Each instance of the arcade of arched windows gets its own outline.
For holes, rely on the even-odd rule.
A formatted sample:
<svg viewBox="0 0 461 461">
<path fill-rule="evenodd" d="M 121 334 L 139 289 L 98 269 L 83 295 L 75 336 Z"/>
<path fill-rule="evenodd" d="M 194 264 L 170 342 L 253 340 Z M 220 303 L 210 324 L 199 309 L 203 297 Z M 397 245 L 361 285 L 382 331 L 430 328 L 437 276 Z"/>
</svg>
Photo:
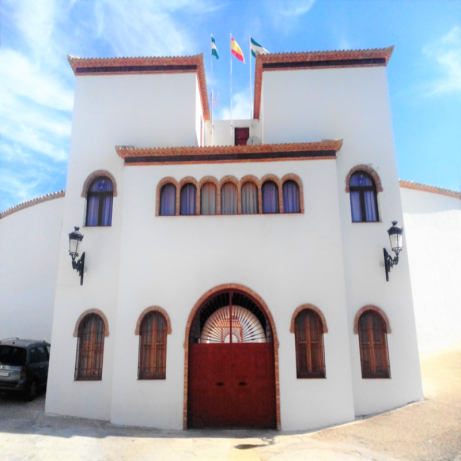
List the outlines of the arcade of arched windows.
<svg viewBox="0 0 461 461">
<path fill-rule="evenodd" d="M 156 216 L 217 215 L 232 215 L 288 213 L 304 213 L 303 186 L 301 179 L 295 174 L 287 174 L 280 179 L 274 175 L 267 175 L 260 179 L 252 175 L 248 175 L 239 180 L 233 176 L 229 175 L 219 180 L 211 176 L 207 176 L 198 181 L 191 177 L 187 177 L 178 182 L 172 177 L 163 178 L 158 184 L 156 198 Z"/>
</svg>

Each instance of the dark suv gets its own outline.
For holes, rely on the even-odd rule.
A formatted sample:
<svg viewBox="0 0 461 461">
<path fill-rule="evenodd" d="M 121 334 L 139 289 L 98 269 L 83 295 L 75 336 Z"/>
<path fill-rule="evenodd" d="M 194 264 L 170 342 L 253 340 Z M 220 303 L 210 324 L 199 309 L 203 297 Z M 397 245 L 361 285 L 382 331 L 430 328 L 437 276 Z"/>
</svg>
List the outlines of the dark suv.
<svg viewBox="0 0 461 461">
<path fill-rule="evenodd" d="M 15 338 L 10 338 L 0 341 L 0 391 L 21 391 L 26 401 L 32 401 L 36 396 L 39 387 L 46 386 L 48 374 L 50 350 L 50 344 L 44 341 L 26 340 Z"/>
</svg>

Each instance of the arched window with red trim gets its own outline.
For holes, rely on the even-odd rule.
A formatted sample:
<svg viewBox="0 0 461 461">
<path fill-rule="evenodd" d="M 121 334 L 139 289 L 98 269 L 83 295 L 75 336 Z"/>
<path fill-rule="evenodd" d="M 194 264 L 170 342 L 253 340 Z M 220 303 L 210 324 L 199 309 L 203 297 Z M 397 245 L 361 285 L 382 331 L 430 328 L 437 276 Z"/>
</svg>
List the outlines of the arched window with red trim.
<svg viewBox="0 0 461 461">
<path fill-rule="evenodd" d="M 111 180 L 106 177 L 102 176 L 95 179 L 90 186 L 87 193 L 87 205 L 86 226 L 111 226 L 113 201 L 113 185 Z"/>
<path fill-rule="evenodd" d="M 165 318 L 160 312 L 154 311 L 145 315 L 141 323 L 140 332 L 138 379 L 166 379 L 166 356 L 167 334 L 167 323 Z"/>
<path fill-rule="evenodd" d="M 351 176 L 349 185 L 351 208 L 352 222 L 374 222 L 379 221 L 376 184 L 372 177 L 368 174 L 362 171 L 358 171 Z"/>
<path fill-rule="evenodd" d="M 359 319 L 358 325 L 362 378 L 390 378 L 390 370 L 387 341 L 386 324 L 380 314 L 371 310 L 363 312 Z"/>
<path fill-rule="evenodd" d="M 310 309 L 304 309 L 296 316 L 295 323 L 296 362 L 297 368 L 297 378 L 326 378 L 323 341 L 323 327 L 322 322 L 318 314 Z"/>
<path fill-rule="evenodd" d="M 80 323 L 78 330 L 77 356 L 75 374 L 75 380 L 101 380 L 102 376 L 103 360 L 104 346 L 105 328 L 103 319 L 98 315 L 93 313 L 85 316 Z"/>
</svg>

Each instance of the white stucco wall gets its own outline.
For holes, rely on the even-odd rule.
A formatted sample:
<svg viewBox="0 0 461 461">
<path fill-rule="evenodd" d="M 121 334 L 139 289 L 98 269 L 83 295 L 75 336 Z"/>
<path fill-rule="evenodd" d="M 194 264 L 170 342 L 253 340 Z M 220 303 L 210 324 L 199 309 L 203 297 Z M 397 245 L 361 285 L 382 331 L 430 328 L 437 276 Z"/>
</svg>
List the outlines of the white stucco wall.
<svg viewBox="0 0 461 461">
<path fill-rule="evenodd" d="M 445 347 L 461 339 L 461 286 L 460 282 L 461 272 L 461 200 L 430 192 L 401 188 L 401 192 L 407 249 L 409 260 L 419 346 L 421 352 Z"/>
<path fill-rule="evenodd" d="M 116 335 L 116 317 L 121 231 L 122 224 L 125 168 L 122 161 L 115 152 L 115 145 L 134 145 L 138 147 L 197 146 L 196 117 L 196 74 L 150 74 L 146 75 L 105 75 L 77 77 L 65 206 L 59 261 L 59 273 L 57 281 L 52 339 L 59 346 L 51 358 L 46 406 L 46 412 L 109 420 L 110 416 L 113 353 Z M 101 310 L 108 318 L 110 335 L 105 340 L 102 382 L 74 381 L 75 358 L 77 339 L 72 336 L 77 320 L 84 311 L 95 308 Z M 86 198 L 81 197 L 83 184 L 90 173 L 101 169 L 109 171 L 116 179 L 118 196 L 113 198 L 112 227 L 85 227 Z M 84 237 L 82 248 L 86 253 L 86 269 L 84 284 L 80 286 L 77 274 L 71 267 L 68 251 L 68 234 L 75 226 L 80 226 Z"/>
<path fill-rule="evenodd" d="M 407 254 L 403 253 L 399 266 L 392 272 L 390 283 L 386 282 L 382 264 L 384 247 L 390 248 L 387 231 L 393 220 L 403 221 L 395 156 L 385 67 L 367 68 L 319 69 L 306 70 L 267 72 L 263 74 L 264 125 L 263 130 L 266 143 L 318 141 L 324 139 L 344 139 L 343 146 L 337 156 L 337 188 L 342 235 L 343 254 L 355 409 L 357 415 L 368 414 L 396 407 L 423 397 L 422 391 L 409 268 Z M 371 304 L 380 307 L 388 316 L 392 331 L 388 336 L 391 374 L 391 379 L 369 380 L 362 379 L 361 374 L 358 336 L 352 333 L 355 315 L 360 308 Z M 345 179 L 351 168 L 361 164 L 369 165 L 376 171 L 381 179 L 384 192 L 378 194 L 379 223 L 351 223 L 349 194 L 345 192 Z"/>
<path fill-rule="evenodd" d="M 59 244 L 60 240 L 64 205 L 64 198 L 56 198 L 20 210 L 0 219 L 0 339 L 15 337 L 51 341 L 51 330 L 58 264 Z"/>
</svg>

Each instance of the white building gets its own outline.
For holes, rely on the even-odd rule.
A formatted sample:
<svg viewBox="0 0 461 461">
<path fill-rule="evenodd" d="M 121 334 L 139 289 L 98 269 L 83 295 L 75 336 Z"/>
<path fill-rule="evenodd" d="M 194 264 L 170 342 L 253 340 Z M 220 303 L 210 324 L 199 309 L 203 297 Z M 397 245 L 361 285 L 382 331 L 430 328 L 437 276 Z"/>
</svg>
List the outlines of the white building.
<svg viewBox="0 0 461 461">
<path fill-rule="evenodd" d="M 178 429 L 192 427 L 272 427 L 287 430 L 308 429 L 355 420 L 354 416 L 384 411 L 423 398 L 419 365 L 417 332 L 422 349 L 440 347 L 461 338 L 453 319 L 459 319 L 460 288 L 455 285 L 461 269 L 460 194 L 398 181 L 385 67 L 394 48 L 374 50 L 263 55 L 256 59 L 254 120 L 210 121 L 202 56 L 171 58 L 129 58 L 95 59 L 68 58 L 77 78 L 67 190 L 23 211 L 7 210 L 0 217 L 1 290 L 7 293 L 0 306 L 7 322 L 0 326 L 0 336 L 32 336 L 48 339 L 53 297 L 52 350 L 46 405 L 46 412 L 106 420 L 118 424 Z M 404 251 L 386 283 L 382 248 L 390 249 L 387 231 L 393 220 L 403 223 L 405 215 Z M 68 235 L 76 225 L 84 236 L 85 268 L 82 286 L 70 262 Z M 49 230 L 38 250 L 49 258 L 45 266 L 32 240 L 29 248 L 15 246 L 18 229 L 33 222 Z M 44 321 L 25 326 L 21 312 L 33 310 L 38 319 L 39 306 Z M 452 318 L 434 314 L 435 303 Z M 436 249 L 430 242 L 444 240 Z M 432 265 L 421 263 L 428 255 Z M 38 270 L 43 281 L 33 279 Z M 250 135 L 256 144 L 245 144 Z"/>
</svg>

